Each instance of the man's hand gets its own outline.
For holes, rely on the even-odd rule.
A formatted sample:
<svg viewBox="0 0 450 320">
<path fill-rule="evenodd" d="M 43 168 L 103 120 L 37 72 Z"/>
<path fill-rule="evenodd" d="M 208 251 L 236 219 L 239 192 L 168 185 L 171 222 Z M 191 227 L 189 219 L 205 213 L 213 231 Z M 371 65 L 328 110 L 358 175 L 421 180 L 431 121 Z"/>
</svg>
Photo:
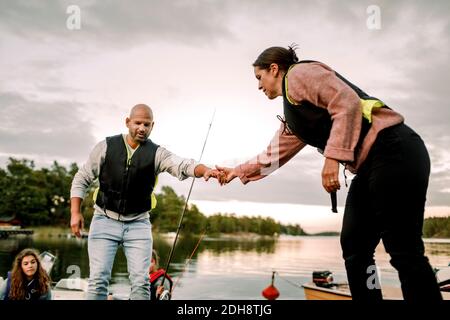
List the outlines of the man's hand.
<svg viewBox="0 0 450 320">
<path fill-rule="evenodd" d="M 216 169 L 212 169 L 208 168 L 203 175 L 204 180 L 207 181 L 212 177 L 217 179 L 220 183 L 220 179 L 223 178 L 224 175 L 225 174 L 220 171 Z"/>
<path fill-rule="evenodd" d="M 219 170 L 210 168 L 202 164 L 200 164 L 195 167 L 194 172 L 195 177 L 199 178 L 203 177 L 205 181 L 208 181 L 211 177 L 215 178 L 220 181 L 219 179 L 223 179 L 224 173 L 220 172 Z"/>
<path fill-rule="evenodd" d="M 76 237 L 81 238 L 81 233 L 84 228 L 84 219 L 81 213 L 82 212 L 75 212 L 71 213 L 71 219 L 70 223 L 72 232 Z"/>
<path fill-rule="evenodd" d="M 335 192 L 340 189 L 339 176 L 339 163 L 337 160 L 329 158 L 325 158 L 325 161 L 324 166 L 322 172 L 322 183 L 324 188 L 328 193 Z"/>
<path fill-rule="evenodd" d="M 222 177 L 221 177 L 218 179 L 220 184 L 222 185 L 226 184 L 230 182 L 235 178 L 238 176 L 233 168 L 223 167 L 216 165 L 217 170 L 218 170 L 222 173 Z"/>
</svg>

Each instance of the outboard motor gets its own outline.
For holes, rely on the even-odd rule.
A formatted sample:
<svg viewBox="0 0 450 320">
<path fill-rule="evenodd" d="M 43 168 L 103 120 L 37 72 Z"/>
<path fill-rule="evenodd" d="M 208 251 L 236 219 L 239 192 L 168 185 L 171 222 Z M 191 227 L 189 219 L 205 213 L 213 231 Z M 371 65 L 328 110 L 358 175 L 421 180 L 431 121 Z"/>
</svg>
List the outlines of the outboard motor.
<svg viewBox="0 0 450 320">
<path fill-rule="evenodd" d="M 445 267 L 440 269 L 437 269 L 435 273 L 436 278 L 441 291 L 448 292 L 450 292 L 450 265 L 449 267 Z"/>
<path fill-rule="evenodd" d="M 313 281 L 317 286 L 327 288 L 334 286 L 333 280 L 334 281 L 333 277 L 332 272 L 331 272 L 327 270 L 325 271 L 313 271 Z"/>
</svg>

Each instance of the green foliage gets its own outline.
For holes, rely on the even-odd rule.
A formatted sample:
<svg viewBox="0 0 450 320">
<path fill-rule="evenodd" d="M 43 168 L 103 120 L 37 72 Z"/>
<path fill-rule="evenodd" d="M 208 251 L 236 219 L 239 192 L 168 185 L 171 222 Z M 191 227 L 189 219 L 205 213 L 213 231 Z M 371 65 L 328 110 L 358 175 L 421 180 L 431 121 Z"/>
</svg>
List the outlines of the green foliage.
<svg viewBox="0 0 450 320">
<path fill-rule="evenodd" d="M 185 200 L 184 197 L 178 197 L 174 190 L 171 187 L 163 186 L 160 194 L 156 194 L 157 203 L 157 207 L 151 212 L 151 220 L 154 228 L 159 230 L 162 232 L 175 232 L 177 229 L 180 216 L 184 207 Z"/>
<path fill-rule="evenodd" d="M 423 229 L 423 236 L 427 238 L 450 238 L 450 217 L 432 217 L 434 218 L 429 218 L 425 219 Z"/>
<path fill-rule="evenodd" d="M 24 159 L 20 160 L 10 158 L 6 170 L 0 170 L 0 184 L 3 195 L 0 205 L 0 217 L 15 217 L 21 221 L 23 226 L 36 225 L 49 225 L 68 224 L 70 215 L 70 211 L 68 207 L 69 199 L 70 186 L 73 174 L 77 169 L 76 164 L 72 165 L 69 172 L 55 161 L 50 169 L 45 168 L 37 170 L 33 161 Z"/>
<path fill-rule="evenodd" d="M 305 231 L 303 230 L 299 224 L 291 225 L 290 223 L 289 225 L 285 225 L 281 226 L 281 230 L 280 230 L 282 234 L 293 235 L 307 235 Z"/>
</svg>

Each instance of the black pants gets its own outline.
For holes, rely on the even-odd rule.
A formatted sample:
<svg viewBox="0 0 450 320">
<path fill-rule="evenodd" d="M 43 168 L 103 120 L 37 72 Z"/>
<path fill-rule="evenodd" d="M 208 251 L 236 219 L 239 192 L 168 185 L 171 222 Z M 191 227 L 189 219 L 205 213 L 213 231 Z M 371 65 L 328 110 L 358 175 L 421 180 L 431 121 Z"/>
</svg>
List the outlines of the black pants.
<svg viewBox="0 0 450 320">
<path fill-rule="evenodd" d="M 442 300 L 434 273 L 424 252 L 424 245 L 422 239 L 422 231 L 427 188 L 430 171 L 430 159 L 423 141 L 414 131 L 403 123 L 383 130 L 379 134 L 366 160 L 352 181 L 347 198 L 341 235 L 341 244 L 352 297 L 356 300 L 382 300 L 381 289 L 373 288 L 374 260 L 375 249 L 381 238 L 387 252 L 391 258 L 390 263 L 398 272 L 403 294 L 405 300 Z"/>
</svg>

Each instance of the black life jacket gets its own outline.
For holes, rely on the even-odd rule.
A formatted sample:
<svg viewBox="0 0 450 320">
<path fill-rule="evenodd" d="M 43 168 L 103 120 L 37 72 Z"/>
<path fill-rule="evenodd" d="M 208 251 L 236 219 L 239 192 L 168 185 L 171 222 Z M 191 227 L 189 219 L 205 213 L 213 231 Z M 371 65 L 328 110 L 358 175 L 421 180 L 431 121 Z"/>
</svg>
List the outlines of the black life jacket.
<svg viewBox="0 0 450 320">
<path fill-rule="evenodd" d="M 316 147 L 319 152 L 323 153 L 329 137 L 332 125 L 332 121 L 331 116 L 326 109 L 319 107 L 308 101 L 303 101 L 299 104 L 294 104 L 289 101 L 287 89 L 287 72 L 282 82 L 282 86 L 284 105 L 284 116 L 289 128 L 300 140 L 309 145 Z M 360 98 L 363 104 L 367 102 L 374 104 L 376 103 L 377 107 L 387 107 L 378 99 L 370 96 L 336 72 L 335 75 L 353 89 Z M 355 151 L 358 149 L 371 126 L 369 113 L 369 119 L 365 117 L 363 112 L 361 132 Z M 317 62 L 311 60 L 305 60 L 298 63 L 306 63 Z"/>
<path fill-rule="evenodd" d="M 99 178 L 100 186 L 96 200 L 96 204 L 101 208 L 110 210 L 123 215 L 128 215 L 150 211 L 152 206 L 151 196 L 155 183 L 156 178 L 155 171 L 155 159 L 156 151 L 159 146 L 155 144 L 149 139 L 140 145 L 133 154 L 131 158 L 128 158 L 127 148 L 121 134 L 106 138 L 107 146 L 105 161 L 100 170 Z"/>
</svg>

